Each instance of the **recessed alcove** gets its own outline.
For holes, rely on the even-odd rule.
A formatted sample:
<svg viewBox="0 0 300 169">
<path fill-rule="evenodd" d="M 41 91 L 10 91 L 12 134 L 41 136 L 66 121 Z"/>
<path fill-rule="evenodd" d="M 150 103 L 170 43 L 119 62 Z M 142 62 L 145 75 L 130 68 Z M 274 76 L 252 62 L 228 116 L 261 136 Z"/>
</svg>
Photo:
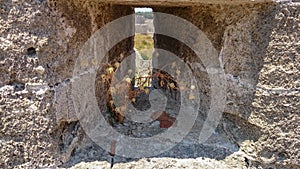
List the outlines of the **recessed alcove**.
<svg viewBox="0 0 300 169">
<path fill-rule="evenodd" d="M 156 156 L 157 157 L 190 158 L 206 157 L 221 160 L 240 150 L 241 144 L 246 140 L 257 141 L 261 133 L 260 128 L 250 123 L 247 119 L 251 112 L 251 105 L 254 94 L 253 86 L 255 86 L 258 78 L 258 73 L 262 65 L 262 55 L 265 51 L 266 42 L 264 40 L 264 34 L 256 33 L 267 29 L 259 26 L 254 27 L 254 23 L 261 22 L 258 18 L 263 18 L 264 13 L 259 12 L 266 10 L 269 4 L 244 4 L 234 5 L 230 3 L 227 4 L 215 1 L 213 4 L 200 4 L 193 6 L 189 3 L 178 5 L 171 3 L 163 4 L 141 1 L 141 3 L 135 2 L 129 5 L 120 1 L 112 4 L 101 4 L 107 12 L 105 15 L 99 14 L 93 15 L 89 32 L 86 34 L 91 34 L 109 22 L 122 16 L 133 14 L 135 8 L 145 7 L 152 8 L 154 13 L 153 22 L 154 26 L 153 35 L 154 47 L 168 51 L 175 55 L 188 65 L 196 79 L 199 92 L 200 99 L 198 115 L 192 128 L 184 139 L 170 150 Z M 219 56 L 218 61 L 225 72 L 227 85 L 227 100 L 223 116 L 214 132 L 206 142 L 199 144 L 199 134 L 208 115 L 208 111 L 211 105 L 211 82 L 205 66 L 190 47 L 177 39 L 156 33 L 155 31 L 164 28 L 158 19 L 156 20 L 155 12 L 171 14 L 187 20 L 200 29 L 207 37 L 212 45 L 216 50 Z M 110 65 L 98 70 L 95 82 L 96 89 L 95 93 L 99 107 L 107 122 L 113 128 L 120 133 L 126 136 L 141 138 L 151 137 L 160 133 L 167 131 L 171 125 L 155 119 L 147 124 L 133 122 L 126 118 L 120 121 L 107 106 L 110 100 L 108 99 L 110 86 L 102 81 L 107 68 L 112 67 L 114 72 L 118 69 L 118 65 L 127 57 L 134 54 L 134 36 L 123 40 L 113 47 L 107 54 L 104 60 Z M 151 85 L 147 84 L 143 90 L 131 103 L 139 110 L 146 110 L 150 108 L 149 95 L 154 89 L 161 89 L 161 94 L 167 97 L 167 110 L 161 110 L 167 112 L 167 118 L 176 121 L 180 104 L 180 91 L 166 89 L 160 84 L 159 80 L 152 78 Z M 105 160 L 110 162 L 111 158 L 109 152 L 103 149 L 92 141 L 84 131 L 81 137 L 72 150 L 72 154 L 64 164 L 66 166 L 82 161 Z M 115 163 L 131 161 L 136 159 L 128 158 L 119 156 L 115 156 Z M 135 30 L 135 19 L 133 16 L 131 24 L 124 25 L 124 29 L 128 29 Z M 70 146 L 70 141 L 61 140 L 63 149 L 62 152 L 66 151 Z M 64 134 L 68 134 L 74 124 L 72 123 L 69 127 Z M 137 90 L 138 86 L 132 82 L 132 90 Z M 88 31 L 78 26 L 78 32 L 83 31 Z M 75 14 L 74 20 L 80 18 L 80 14 Z M 151 69 L 152 75 L 159 70 Z M 178 82 L 174 81 L 168 83 L 173 83 L 176 87 Z M 162 74 L 167 75 L 169 74 L 162 71 Z M 145 92 L 146 87 L 150 90 Z M 65 122 L 64 126 L 69 126 Z M 134 81 L 133 77 L 129 80 Z"/>
</svg>

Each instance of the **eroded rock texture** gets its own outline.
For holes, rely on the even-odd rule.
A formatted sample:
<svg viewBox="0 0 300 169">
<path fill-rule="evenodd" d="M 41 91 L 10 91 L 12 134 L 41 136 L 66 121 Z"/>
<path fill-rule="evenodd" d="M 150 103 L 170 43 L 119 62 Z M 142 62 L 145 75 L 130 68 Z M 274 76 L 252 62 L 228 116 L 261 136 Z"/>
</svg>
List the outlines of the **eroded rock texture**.
<svg viewBox="0 0 300 169">
<path fill-rule="evenodd" d="M 203 168 L 300 168 L 300 116 L 300 78 L 299 74 L 300 66 L 299 28 L 300 22 L 300 3 L 291 1 L 262 3 L 249 3 L 240 0 L 237 4 L 213 1 L 214 5 L 194 2 L 193 6 L 183 3 L 144 2 L 140 4 L 137 2 L 117 1 L 112 4 L 103 1 L 92 1 L 76 0 L 68 1 L 38 0 L 26 1 L 16 0 L 10 1 L 2 0 L 0 4 L 0 168 L 39 168 L 63 166 L 70 167 L 80 162 L 101 161 L 77 166 L 99 166 L 109 169 L 110 155 L 90 140 L 81 127 L 76 115 L 70 95 L 72 72 L 81 47 L 93 33 L 107 23 L 122 16 L 133 14 L 134 5 L 148 5 L 156 12 L 162 12 L 172 14 L 188 20 L 204 32 L 219 54 L 219 61 L 225 71 L 227 86 L 227 102 L 221 121 L 214 134 L 206 143 L 199 145 L 197 139 L 210 103 L 210 81 L 204 65 L 187 46 L 174 39 L 160 35 L 155 35 L 155 46 L 173 52 L 189 64 L 198 81 L 202 101 L 198 118 L 191 132 L 178 146 L 156 158 L 140 159 L 129 159 L 117 157 L 115 168 L 133 167 L 140 168 L 148 166 L 152 168 L 182 168 L 186 167 Z M 133 36 L 117 44 L 109 53 L 106 59 L 110 62 L 121 61 L 133 51 Z M 99 83 L 97 89 L 99 107 L 105 100 L 100 97 L 107 93 Z M 128 24 L 123 29 L 133 29 L 134 25 Z M 157 23 L 156 28 L 161 28 Z"/>
<path fill-rule="evenodd" d="M 80 48 L 93 32 L 106 23 L 125 14 L 131 13 L 131 9 L 94 2 L 75 1 L 1 1 L 0 10 L 1 16 L 0 23 L 1 41 L 0 45 L 1 71 L 1 100 L 0 115 L 1 119 L 0 126 L 1 130 L 0 135 L 1 140 L 0 163 L 0 168 L 23 168 L 52 167 L 60 165 L 69 159 L 74 147 L 70 146 L 72 142 L 75 143 L 77 138 L 76 128 L 77 120 L 72 111 L 70 99 L 66 89 L 68 81 L 71 77 L 73 68 Z M 55 99 L 57 95 L 62 97 Z"/>
</svg>

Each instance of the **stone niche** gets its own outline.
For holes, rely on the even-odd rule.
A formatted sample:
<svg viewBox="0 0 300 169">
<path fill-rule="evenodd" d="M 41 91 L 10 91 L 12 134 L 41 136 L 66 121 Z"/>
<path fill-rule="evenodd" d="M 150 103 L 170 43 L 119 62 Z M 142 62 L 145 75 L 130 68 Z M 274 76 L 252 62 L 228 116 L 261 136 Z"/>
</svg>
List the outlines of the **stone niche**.
<svg viewBox="0 0 300 169">
<path fill-rule="evenodd" d="M 64 18 L 72 17 L 72 22 L 85 22 L 85 27 L 78 26 L 75 32 L 87 31 L 85 38 L 81 35 L 80 39 L 72 38 L 75 44 L 84 42 L 90 35 L 104 24 L 117 18 L 134 12 L 134 7 L 151 7 L 154 12 L 160 12 L 174 15 L 187 20 L 204 32 L 219 54 L 219 61 L 225 71 L 227 96 L 226 106 L 221 120 L 213 135 L 204 144 L 199 144 L 197 140 L 208 111 L 211 102 L 210 91 L 210 81 L 205 67 L 192 50 L 181 42 L 170 37 L 158 34 L 154 34 L 155 47 L 169 51 L 183 60 L 188 64 L 197 80 L 201 99 L 199 113 L 194 126 L 187 136 L 174 148 L 158 156 L 161 157 L 191 158 L 206 157 L 221 160 L 239 150 L 244 141 L 255 142 L 261 135 L 260 127 L 248 121 L 252 108 L 252 103 L 258 78 L 258 74 L 261 69 L 270 31 L 267 27 L 271 26 L 272 4 L 240 4 L 236 5 L 228 4 L 200 4 L 191 6 L 187 5 L 150 5 L 145 6 L 133 5 L 101 4 L 99 9 L 95 9 L 95 5 L 88 5 L 84 8 L 74 3 L 73 7 L 83 12 L 68 13 L 72 6 L 63 5 L 59 7 Z M 98 159 L 109 160 L 109 154 L 91 141 L 83 131 L 79 132 L 80 128 L 71 102 L 69 82 L 64 82 L 64 87 L 58 86 L 57 90 L 58 102 L 57 109 L 59 128 L 62 153 L 67 151 L 64 165 L 68 166 L 81 161 Z M 148 137 L 164 131 L 157 123 L 144 125 L 131 122 L 125 119 L 124 124 L 110 121 L 109 122 L 118 132 L 135 137 Z M 108 54 L 106 60 L 112 64 L 117 61 L 121 62 L 125 58 L 119 56 L 127 56 L 133 52 L 133 37 L 118 43 Z M 100 108 L 105 111 L 106 107 L 101 104 L 105 102 L 106 89 L 103 84 L 96 82 L 96 94 Z M 168 96 L 167 108 L 172 109 L 178 109 L 178 103 Z M 146 99 L 138 102 L 135 106 L 145 110 L 145 105 L 149 107 L 149 100 Z M 165 29 L 159 25 L 159 18 L 154 17 L 154 29 Z M 120 157 L 116 157 L 115 162 L 123 162 L 133 160 Z M 99 70 L 96 80 L 101 81 L 100 75 L 103 70 Z M 134 25 L 124 27 L 134 30 Z M 77 135 L 71 134 L 75 131 L 81 133 Z M 176 111 L 171 115 L 176 117 Z M 84 15 L 88 19 L 82 19 Z M 64 96 L 58 96 L 65 92 Z M 67 66 L 72 67 L 72 63 Z"/>
<path fill-rule="evenodd" d="M 290 2 L 279 3 L 266 0 L 249 1 L 245 0 L 213 0 L 209 1 L 199 0 L 150 1 L 122 0 L 74 0 L 70 1 L 50 0 L 46 1 L 34 0 L 32 2 L 0 1 L 1 24 L 0 29 L 5 38 L 0 37 L 1 42 L 0 59 L 5 58 L 0 63 L 2 73 L 0 85 L 1 89 L 0 125 L 1 133 L 0 151 L 5 155 L 0 157 L 0 168 L 45 168 L 54 166 L 69 167 L 81 162 L 100 161 L 111 162 L 111 157 L 108 152 L 93 142 L 83 129 L 77 117 L 71 95 L 73 70 L 81 48 L 91 35 L 108 23 L 120 17 L 133 14 L 135 7 L 150 7 L 155 12 L 171 14 L 187 20 L 200 29 L 207 37 L 216 51 L 218 58 L 213 59 L 224 69 L 226 86 L 226 103 L 220 122 L 211 136 L 206 142 L 199 144 L 198 139 L 211 104 L 211 83 L 205 66 L 188 46 L 176 39 L 159 34 L 154 34 L 155 47 L 171 52 L 186 63 L 196 78 L 201 100 L 197 118 L 194 125 L 185 138 L 173 148 L 154 157 L 165 157 L 175 159 L 196 159 L 204 166 L 208 163 L 213 163 L 219 168 L 227 166 L 242 168 L 299 167 L 299 162 L 294 160 L 299 158 L 299 134 L 295 128 L 300 125 L 297 114 L 299 110 L 299 95 L 293 93 L 275 93 L 280 91 L 270 89 L 275 86 L 279 89 L 287 84 L 295 88 L 300 85 L 288 82 L 300 80 L 298 70 L 282 71 L 284 68 L 288 69 L 292 65 L 282 66 L 279 71 L 278 65 L 292 63 L 299 67 L 299 45 L 295 30 L 299 30 L 299 4 Z M 134 137 L 149 137 L 167 131 L 157 121 L 147 124 L 134 123 L 126 119 L 123 124 L 113 120 L 109 113 L 103 113 L 108 122 L 115 130 L 124 135 Z M 104 60 L 112 64 L 120 62 L 133 53 L 134 36 L 121 41 L 108 52 Z M 103 112 L 107 112 L 106 101 L 107 88 L 101 81 L 101 74 L 106 70 L 98 70 L 95 83 L 98 106 Z M 179 102 L 167 93 L 167 106 L 169 115 L 176 119 Z M 138 100 L 134 106 L 141 110 L 149 108 L 149 100 L 147 96 Z M 114 161 L 117 165 L 126 162 L 146 162 L 142 160 L 115 156 Z M 155 31 L 166 29 L 160 24 L 161 18 L 155 15 L 154 20 Z M 124 30 L 134 31 L 134 16 L 131 22 L 123 26 Z M 287 138 L 295 140 L 290 149 L 283 141 Z M 283 100 L 281 105 L 273 100 L 273 97 Z M 294 36 L 295 42 L 290 43 L 291 39 L 286 32 Z M 11 18 L 22 18 L 23 15 L 28 17 L 10 22 Z M 294 99 L 291 103 L 284 99 L 288 96 Z M 192 36 L 181 30 L 182 34 L 187 37 Z M 12 29 L 6 25 L 11 25 L 17 29 Z M 292 135 L 283 135 L 283 131 Z M 280 48 L 287 45 L 291 48 Z M 288 126 L 288 121 L 294 125 Z"/>
</svg>

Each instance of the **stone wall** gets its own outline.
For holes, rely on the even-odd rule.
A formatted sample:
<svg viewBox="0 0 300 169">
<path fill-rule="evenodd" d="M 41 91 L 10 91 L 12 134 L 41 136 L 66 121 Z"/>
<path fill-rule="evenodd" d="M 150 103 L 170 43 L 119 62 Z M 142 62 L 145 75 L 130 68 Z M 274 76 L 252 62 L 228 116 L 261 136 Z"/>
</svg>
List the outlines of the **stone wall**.
<svg viewBox="0 0 300 169">
<path fill-rule="evenodd" d="M 294 121 L 299 118 L 299 72 L 298 61 L 300 57 L 299 52 L 299 11 L 299 3 L 292 3 L 286 2 L 275 4 L 271 3 L 252 5 L 209 5 L 171 8 L 167 7 L 153 7 L 154 11 L 172 14 L 186 19 L 201 29 L 209 38 L 218 52 L 220 61 L 224 68 L 227 81 L 227 104 L 223 116 L 222 124 L 218 125 L 226 134 L 218 133 L 223 141 L 228 137 L 233 136 L 232 145 L 236 144 L 245 159 L 244 167 L 263 168 L 299 168 L 299 153 L 295 153 L 299 148 L 299 122 Z M 205 109 L 210 105 L 209 88 L 210 84 L 207 73 L 203 65 L 189 48 L 177 40 L 161 35 L 155 35 L 155 41 L 156 47 L 171 51 L 189 63 L 197 62 L 196 66 L 190 66 L 199 80 L 200 91 L 202 100 L 201 107 Z M 156 24 L 155 29 L 165 29 Z M 231 149 L 227 143 L 222 146 Z M 197 119 L 200 124 L 201 119 Z"/>
<path fill-rule="evenodd" d="M 217 51 L 219 56 L 220 63 L 225 72 L 227 93 L 227 104 L 223 113 L 223 118 L 216 131 L 218 136 L 212 136 L 205 144 L 208 148 L 212 146 L 220 151 L 218 155 L 221 159 L 238 150 L 245 141 L 255 142 L 261 136 L 261 130 L 260 126 L 249 122 L 248 119 L 252 110 L 252 104 L 259 72 L 262 66 L 262 62 L 268 42 L 268 38 L 270 35 L 270 27 L 272 27 L 271 17 L 273 16 L 274 4 L 260 4 L 258 5 L 206 5 L 190 7 L 180 7 L 174 8 L 164 7 L 154 7 L 154 11 L 172 14 L 186 19 L 192 23 L 205 33 Z M 204 122 L 202 117 L 207 117 L 207 113 L 211 103 L 211 82 L 205 66 L 202 62 L 190 48 L 181 42 L 166 36 L 156 35 L 155 40 L 156 47 L 170 51 L 174 53 L 187 63 L 197 78 L 199 87 L 201 100 L 200 107 L 200 114 L 192 131 L 196 135 L 197 131 L 201 131 Z M 160 27 L 162 20 L 156 15 L 154 22 L 158 20 L 155 26 L 156 30 L 169 28 Z M 203 151 L 202 156 L 207 156 L 211 158 L 215 156 L 214 152 L 212 151 Z M 187 33 L 181 32 L 184 37 L 192 36 Z M 217 140 L 224 140 L 221 143 Z M 234 129 L 239 127 L 239 131 Z M 211 55 L 211 59 L 215 59 Z"/>
<path fill-rule="evenodd" d="M 106 4 L 90 1 L 40 1 L 0 1 L 0 50 L 1 74 L 0 78 L 1 96 L 0 115 L 1 119 L 0 124 L 0 168 L 23 168 L 52 167 L 60 165 L 69 159 L 74 148 L 73 146 L 76 141 L 79 134 L 77 131 L 78 127 L 77 120 L 73 113 L 71 98 L 69 94 L 69 80 L 72 76 L 73 68 L 81 47 L 90 36 L 94 32 L 107 23 L 121 16 L 133 13 L 132 8 Z M 125 52 L 132 48 L 132 40 L 129 39 L 117 44 L 121 47 L 116 47 L 110 51 L 109 56 L 116 58 L 115 55 L 121 51 Z M 56 100 L 55 96 L 60 96 Z"/>
<path fill-rule="evenodd" d="M 76 0 L 68 1 L 15 0 L 11 1 L 3 0 L 0 4 L 0 138 L 0 168 L 42 168 L 60 166 L 71 166 L 81 161 L 93 161 L 100 160 L 109 161 L 107 153 L 89 139 L 81 128 L 75 115 L 70 96 L 70 80 L 75 62 L 82 46 L 94 32 L 107 23 L 119 17 L 133 13 L 133 5 L 148 5 L 153 7 L 154 11 L 169 13 L 185 18 L 201 29 L 211 41 L 220 56 L 220 61 L 224 67 L 227 81 L 227 103 L 221 122 L 216 131 L 216 135 L 207 144 L 200 147 L 193 159 L 185 161 L 187 164 L 201 166 L 208 163 L 213 167 L 234 168 L 299 168 L 300 130 L 299 126 L 300 92 L 299 72 L 300 51 L 299 45 L 300 3 L 291 1 L 273 1 L 269 3 L 258 1 L 251 2 L 239 0 L 224 4 L 229 1 L 207 1 L 216 5 L 210 5 L 203 1 L 192 1 L 188 3 L 184 1 L 169 2 L 153 1 L 114 1 L 93 1 Z M 209 81 L 205 68 L 188 47 L 174 39 L 155 35 L 155 46 L 172 51 L 189 63 L 195 62 L 198 64 L 190 65 L 195 75 L 199 79 L 200 94 L 202 98 L 200 116 L 188 139 L 197 135 L 207 111 L 210 101 Z M 117 164 L 115 168 L 150 166 L 154 167 L 163 166 L 184 167 L 176 155 L 172 158 L 156 160 L 136 159 L 133 163 Z M 133 51 L 133 36 L 121 42 L 110 51 L 106 59 L 111 63 L 120 61 Z M 100 83 L 97 90 L 105 96 Z M 106 162 L 102 162 L 105 167 L 109 166 Z M 131 29 L 130 25 L 124 29 Z M 98 100 L 100 104 L 104 100 Z"/>
</svg>

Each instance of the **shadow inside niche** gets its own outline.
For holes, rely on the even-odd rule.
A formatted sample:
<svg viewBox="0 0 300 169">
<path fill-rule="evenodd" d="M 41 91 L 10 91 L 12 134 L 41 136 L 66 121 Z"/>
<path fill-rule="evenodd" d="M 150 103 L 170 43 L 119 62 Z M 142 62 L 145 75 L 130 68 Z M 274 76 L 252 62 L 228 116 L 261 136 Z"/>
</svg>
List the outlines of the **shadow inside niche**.
<svg viewBox="0 0 300 169">
<path fill-rule="evenodd" d="M 225 158 L 229 155 L 239 150 L 239 144 L 245 140 L 251 140 L 256 141 L 259 137 L 261 133 L 259 128 L 243 119 L 236 116 L 232 116 L 231 114 L 224 114 L 224 115 L 214 133 L 206 142 L 199 144 L 197 141 L 199 133 L 198 127 L 193 128 L 185 138 L 171 149 L 163 153 L 153 157 L 157 158 L 162 157 L 167 157 L 180 159 L 191 158 L 195 158 L 204 157 L 219 160 L 221 160 Z M 64 164 L 60 167 L 70 167 L 80 162 L 105 161 L 111 163 L 112 157 L 114 160 L 114 164 L 119 163 L 124 163 L 134 161 L 138 161 L 139 159 L 132 158 L 128 158 L 116 155 L 114 157 L 110 155 L 110 153 L 102 148 L 98 145 L 93 142 L 86 134 L 82 134 L 81 137 L 72 152 L 69 160 Z M 73 122 L 66 126 L 64 128 L 62 139 L 60 147 L 62 152 L 66 152 L 71 147 L 72 139 L 77 136 L 73 131 L 77 131 L 80 125 L 78 122 L 76 123 Z M 200 115 L 196 121 L 206 118 Z"/>
<path fill-rule="evenodd" d="M 250 112 L 245 116 L 241 116 L 228 112 L 224 112 L 221 120 L 215 131 L 206 142 L 199 144 L 198 139 L 202 126 L 206 118 L 207 106 L 203 105 L 199 112 L 196 122 L 193 127 L 184 139 L 170 150 L 154 157 L 170 157 L 179 159 L 205 157 L 214 159 L 221 160 L 233 153 L 239 151 L 239 146 L 243 141 L 248 140 L 257 141 L 262 134 L 260 128 L 247 120 L 251 112 Z M 272 19 L 274 16 L 274 8 L 267 5 L 263 6 L 259 12 L 257 23 L 253 28 L 251 36 L 254 44 L 249 48 L 253 49 L 251 55 L 254 63 L 258 63 L 251 69 L 246 71 L 251 71 L 252 77 L 256 84 L 258 83 L 258 75 L 263 65 L 263 61 L 270 38 L 269 39 L 272 29 Z M 69 167 L 75 164 L 83 161 L 87 162 L 96 161 L 106 161 L 110 163 L 112 158 L 109 153 L 93 142 L 86 134 L 82 134 L 82 136 L 79 140 L 76 146 L 72 151 L 70 158 L 67 162 L 62 165 L 64 167 Z M 156 36 L 156 45 L 174 53 L 179 55 L 179 52 L 185 51 L 189 54 L 193 55 L 191 51 L 177 41 L 163 36 Z M 248 97 L 247 102 L 243 102 L 243 107 L 247 107 L 250 109 L 239 109 L 239 111 L 247 111 L 251 110 L 251 104 L 253 100 L 255 91 L 251 94 L 244 97 Z M 127 158 L 115 155 L 114 158 L 114 163 L 120 163 L 140 160 L 139 159 Z M 208 106 L 210 102 L 209 95 L 209 91 L 202 89 L 200 95 L 207 101 Z M 205 77 L 205 73 L 198 74 L 198 78 Z M 122 124 L 117 124 L 117 126 L 122 127 Z M 186 61 L 190 59 L 184 56 Z M 180 48 L 182 51 L 175 51 Z M 159 43 L 163 43 L 161 47 Z M 221 49 L 220 45 L 217 49 Z M 65 133 L 72 132 L 73 131 L 69 131 Z M 170 103 L 172 102 L 170 98 Z"/>
</svg>

